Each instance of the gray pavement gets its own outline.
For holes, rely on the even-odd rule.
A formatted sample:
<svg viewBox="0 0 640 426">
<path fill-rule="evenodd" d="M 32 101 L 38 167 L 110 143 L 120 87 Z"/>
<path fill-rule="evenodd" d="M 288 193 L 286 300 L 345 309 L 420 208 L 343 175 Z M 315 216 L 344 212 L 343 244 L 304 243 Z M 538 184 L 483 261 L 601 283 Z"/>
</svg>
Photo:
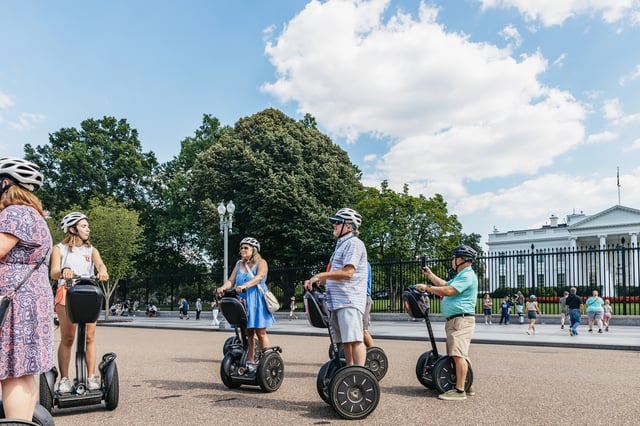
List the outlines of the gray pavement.
<svg viewBox="0 0 640 426">
<path fill-rule="evenodd" d="M 517 318 L 510 325 L 486 324 L 479 317 L 472 343 L 528 346 L 557 347 L 640 351 L 640 326 L 616 326 L 616 318 L 612 320 L 609 332 L 597 333 L 597 329 L 589 333 L 585 318 L 578 329 L 579 336 L 569 336 L 568 325 L 562 331 L 556 317 L 542 317 L 536 325 L 536 335 L 526 335 L 528 323 L 519 324 Z M 209 330 L 217 332 L 233 332 L 230 328 L 215 327 L 211 325 L 212 316 L 210 312 L 203 313 L 200 320 L 195 320 L 195 315 L 189 320 L 180 320 L 178 313 L 164 312 L 159 317 L 149 318 L 142 316 L 112 318 L 111 322 L 101 324 L 116 327 L 129 327 L 196 330 Z M 391 314 L 375 314 L 372 319 L 370 332 L 375 339 L 428 341 L 427 327 L 423 321 L 416 321 L 406 316 Z M 268 330 L 270 334 L 304 335 L 308 336 L 326 335 L 327 330 L 311 327 L 303 313 L 298 313 L 298 319 L 289 321 L 287 312 L 277 312 L 275 325 Z M 443 342 L 445 337 L 444 324 L 440 316 L 432 316 L 432 326 L 436 341 Z"/>
</svg>

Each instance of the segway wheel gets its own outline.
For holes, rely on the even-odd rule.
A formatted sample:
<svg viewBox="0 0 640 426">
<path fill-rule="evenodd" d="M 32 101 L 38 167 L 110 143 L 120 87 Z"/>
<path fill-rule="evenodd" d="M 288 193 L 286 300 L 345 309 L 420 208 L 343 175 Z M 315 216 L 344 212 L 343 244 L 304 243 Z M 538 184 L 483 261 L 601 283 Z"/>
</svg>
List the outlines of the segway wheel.
<svg viewBox="0 0 640 426">
<path fill-rule="evenodd" d="M 43 407 L 50 413 L 52 412 L 54 401 L 52 392 L 45 377 L 44 372 L 39 379 L 39 404 Z"/>
<path fill-rule="evenodd" d="M 259 365 L 258 364 L 257 377 L 258 383 L 261 389 L 266 392 L 273 392 L 280 388 L 284 378 L 284 364 L 280 355 L 276 352 L 269 352 L 263 355 Z"/>
<path fill-rule="evenodd" d="M 235 336 L 228 337 L 223 344 L 223 356 L 227 354 L 232 346 L 237 344 L 240 345 L 242 344 L 241 340 L 240 340 Z M 259 341 L 257 337 L 254 337 L 254 359 L 258 359 L 259 354 L 260 350 Z"/>
<path fill-rule="evenodd" d="M 28 425 L 51 426 L 55 426 L 55 422 L 50 412 L 40 404 L 36 404 L 31 422 L 22 420 L 8 419 L 4 419 L 5 415 L 2 403 L 0 400 L 0 424 L 7 425 Z"/>
<path fill-rule="evenodd" d="M 433 375 L 432 366 L 428 364 L 431 362 L 432 353 L 431 351 L 427 351 L 420 356 L 416 364 L 416 375 L 418 380 L 421 384 L 427 388 L 432 389 L 437 388 L 433 379 Z"/>
<path fill-rule="evenodd" d="M 323 364 L 319 371 L 317 378 L 316 384 L 318 393 L 322 400 L 326 403 L 330 405 L 331 403 L 329 392 L 329 388 L 331 381 L 335 374 L 339 369 L 346 364 L 341 359 L 338 365 L 336 360 L 333 359 Z"/>
<path fill-rule="evenodd" d="M 378 382 L 375 376 L 371 371 L 364 367 L 356 366 L 348 366 L 339 370 L 333 378 L 330 385 L 331 404 L 335 411 L 342 417 L 349 420 L 363 419 L 373 412 L 379 403 L 380 395 L 380 391 Z"/>
<path fill-rule="evenodd" d="M 119 380 L 117 366 L 114 361 L 113 370 L 106 391 L 104 399 L 105 401 L 105 406 L 107 410 L 111 411 L 117 408 L 119 401 Z"/>
<path fill-rule="evenodd" d="M 457 380 L 454 360 L 449 356 L 444 356 L 435 363 L 433 370 L 433 375 L 436 387 L 436 388 L 440 393 L 444 393 L 454 388 Z M 473 380 L 473 374 L 470 363 L 467 360 L 467 376 L 465 382 L 465 391 L 471 387 Z"/>
<path fill-rule="evenodd" d="M 367 351 L 365 363 L 365 367 L 371 371 L 374 375 L 378 381 L 382 380 L 386 374 L 388 369 L 388 359 L 384 351 L 380 348 L 375 346 L 367 348 Z"/>
<path fill-rule="evenodd" d="M 224 357 L 221 363 L 220 369 L 220 373 L 221 379 L 224 385 L 229 388 L 236 388 L 240 387 L 240 383 L 234 382 L 231 376 L 232 372 L 238 370 L 237 360 L 233 358 L 231 354 L 227 353 Z"/>
</svg>

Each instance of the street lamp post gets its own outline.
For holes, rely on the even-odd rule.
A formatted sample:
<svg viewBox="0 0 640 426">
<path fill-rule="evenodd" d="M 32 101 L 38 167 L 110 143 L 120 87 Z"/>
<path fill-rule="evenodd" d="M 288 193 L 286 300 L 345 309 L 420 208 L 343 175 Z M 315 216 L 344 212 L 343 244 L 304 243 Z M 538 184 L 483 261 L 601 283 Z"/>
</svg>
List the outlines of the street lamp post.
<svg viewBox="0 0 640 426">
<path fill-rule="evenodd" d="M 228 235 L 232 233 L 232 224 L 233 214 L 235 211 L 235 205 L 231 199 L 225 206 L 223 202 L 220 202 L 217 208 L 220 220 L 220 232 L 223 236 L 224 242 L 224 261 L 223 259 L 224 270 L 223 283 L 227 281 L 228 277 Z"/>
</svg>

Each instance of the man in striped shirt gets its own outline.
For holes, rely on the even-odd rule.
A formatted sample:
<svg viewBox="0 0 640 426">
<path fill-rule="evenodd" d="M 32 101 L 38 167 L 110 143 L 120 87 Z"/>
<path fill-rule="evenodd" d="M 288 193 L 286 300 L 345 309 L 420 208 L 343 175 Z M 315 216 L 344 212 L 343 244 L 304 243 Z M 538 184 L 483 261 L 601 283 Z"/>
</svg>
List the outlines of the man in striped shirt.
<svg viewBox="0 0 640 426">
<path fill-rule="evenodd" d="M 363 242 L 358 237 L 358 228 L 361 224 L 361 215 L 353 209 L 347 208 L 342 208 L 329 220 L 333 227 L 333 234 L 337 239 L 336 247 L 326 272 L 316 274 L 304 283 L 306 289 L 311 290 L 313 284 L 325 282 L 326 288 L 326 297 L 336 341 L 343 344 L 346 364 L 364 366 L 366 358 L 366 348 L 363 342 L 363 315 L 366 307 L 368 270 L 366 249 Z"/>
</svg>

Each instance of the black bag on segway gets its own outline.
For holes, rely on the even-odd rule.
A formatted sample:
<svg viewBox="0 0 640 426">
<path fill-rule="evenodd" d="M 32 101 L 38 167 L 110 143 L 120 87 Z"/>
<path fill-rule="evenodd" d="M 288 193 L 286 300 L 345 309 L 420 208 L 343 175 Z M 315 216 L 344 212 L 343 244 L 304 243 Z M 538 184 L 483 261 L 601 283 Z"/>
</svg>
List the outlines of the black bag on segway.
<svg viewBox="0 0 640 426">
<path fill-rule="evenodd" d="M 428 313 L 430 306 L 429 300 L 427 294 L 414 289 L 410 289 L 403 291 L 402 296 L 405 308 L 408 314 L 413 318 L 419 318 L 417 319 L 425 318 Z"/>
<path fill-rule="evenodd" d="M 69 320 L 73 323 L 93 323 L 97 321 L 103 304 L 104 296 L 101 288 L 93 284 L 92 280 L 87 280 L 81 279 L 72 287 L 67 290 L 66 299 L 66 313 Z"/>
<path fill-rule="evenodd" d="M 304 295 L 304 302 L 306 314 L 309 322 L 313 327 L 320 328 L 327 328 L 329 321 L 329 312 L 325 297 L 325 294 L 317 291 L 307 292 Z"/>
</svg>

